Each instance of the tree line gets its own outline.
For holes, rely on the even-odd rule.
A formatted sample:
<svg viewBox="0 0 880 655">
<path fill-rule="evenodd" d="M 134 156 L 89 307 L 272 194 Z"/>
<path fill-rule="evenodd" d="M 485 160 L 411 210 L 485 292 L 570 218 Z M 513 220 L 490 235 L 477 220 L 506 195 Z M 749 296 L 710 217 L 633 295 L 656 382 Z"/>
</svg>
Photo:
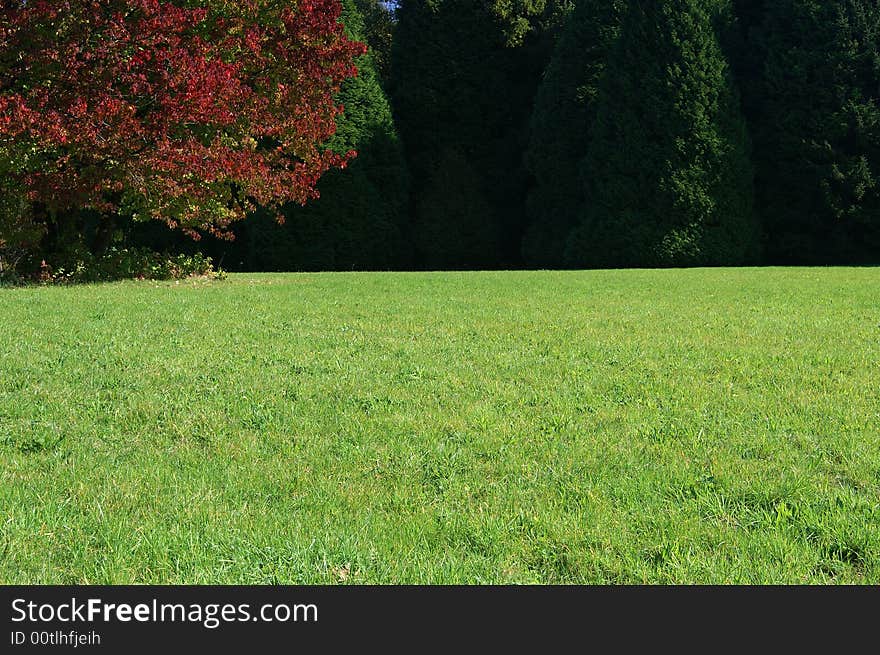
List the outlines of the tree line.
<svg viewBox="0 0 880 655">
<path fill-rule="evenodd" d="M 349 132 L 362 160 L 325 183 L 321 199 L 304 209 L 294 207 L 284 228 L 266 221 L 241 224 L 251 255 L 238 258 L 239 265 L 254 268 L 545 268 L 781 264 L 862 264 L 880 261 L 880 49 L 880 7 L 875 0 L 526 0 L 514 3 L 485 0 L 402 0 L 366 33 L 358 14 L 384 12 L 382 3 L 361 1 L 348 7 L 355 35 L 370 42 L 371 54 L 361 63 L 362 79 L 350 81 L 339 99 L 349 108 L 356 87 L 370 85 L 369 100 L 353 105 L 383 126 L 381 141 L 359 124 Z M 373 172 L 371 186 L 354 181 Z M 375 69 L 376 57 L 386 63 L 380 76 Z M 281 249 L 271 263 L 264 253 Z M 341 121 L 362 121 L 357 112 Z"/>
<path fill-rule="evenodd" d="M 342 0 L 346 34 L 370 47 L 355 59 L 359 75 L 343 82 L 336 99 L 344 108 L 326 148 L 339 156 L 358 151 L 345 168 L 329 170 L 316 185 L 320 198 L 283 206 L 283 224 L 265 208 L 230 227 L 234 240 L 205 237 L 192 243 L 160 224 L 122 221 L 118 233 L 125 242 L 206 252 L 230 270 L 318 270 L 639 267 L 777 264 L 870 264 L 880 262 L 880 3 L 870 0 L 400 0 L 391 6 L 379 0 Z"/>
</svg>

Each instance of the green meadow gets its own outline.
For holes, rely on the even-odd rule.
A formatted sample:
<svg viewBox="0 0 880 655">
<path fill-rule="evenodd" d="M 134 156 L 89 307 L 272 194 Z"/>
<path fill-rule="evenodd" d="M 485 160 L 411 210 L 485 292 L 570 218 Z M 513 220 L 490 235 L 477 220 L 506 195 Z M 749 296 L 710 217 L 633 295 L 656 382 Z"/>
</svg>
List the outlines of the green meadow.
<svg viewBox="0 0 880 655">
<path fill-rule="evenodd" d="M 144 282 L 0 289 L 0 583 L 874 583 L 880 578 L 880 268 L 766 268 L 563 272 L 235 274 L 225 281 Z"/>
</svg>

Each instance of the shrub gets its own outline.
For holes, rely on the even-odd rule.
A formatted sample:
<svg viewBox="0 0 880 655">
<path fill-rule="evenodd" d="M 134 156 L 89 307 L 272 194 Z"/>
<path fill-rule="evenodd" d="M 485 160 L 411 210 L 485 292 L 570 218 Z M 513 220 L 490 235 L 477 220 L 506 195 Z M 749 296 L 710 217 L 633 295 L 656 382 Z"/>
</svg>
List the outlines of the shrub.
<svg viewBox="0 0 880 655">
<path fill-rule="evenodd" d="M 0 281 L 8 281 L 17 279 L 21 271 L 33 257 L 32 251 L 40 241 L 45 231 L 44 227 L 34 222 L 30 210 L 30 206 L 22 194 L 10 186 L 0 184 Z"/>
<path fill-rule="evenodd" d="M 204 277 L 216 280 L 226 279 L 226 273 L 221 269 L 215 269 L 211 258 L 199 252 L 192 254 L 176 254 L 160 253 L 142 248 L 122 248 L 112 247 L 102 254 L 96 255 L 84 248 L 76 248 L 18 269 L 5 281 L 21 283 L 32 281 L 50 284 L 85 283 L 111 281 L 123 279 L 176 280 L 194 277 Z"/>
</svg>

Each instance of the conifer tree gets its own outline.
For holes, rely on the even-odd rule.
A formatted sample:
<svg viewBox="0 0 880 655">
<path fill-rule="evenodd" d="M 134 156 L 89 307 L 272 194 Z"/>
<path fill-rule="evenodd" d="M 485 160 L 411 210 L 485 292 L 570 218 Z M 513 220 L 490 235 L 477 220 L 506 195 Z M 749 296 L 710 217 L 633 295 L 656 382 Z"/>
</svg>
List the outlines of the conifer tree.
<svg viewBox="0 0 880 655">
<path fill-rule="evenodd" d="M 360 270 L 393 268 L 401 255 L 401 226 L 406 212 L 407 180 L 405 164 L 390 106 L 373 63 L 372 54 L 368 53 L 357 60 L 358 75 L 344 83 L 337 99 L 345 111 L 337 120 L 337 132 L 326 145 L 333 152 L 357 151 L 357 155 L 344 170 L 331 171 L 317 185 L 321 197 L 304 206 L 290 205 L 285 208 L 285 222 L 280 226 L 267 215 L 258 215 L 242 229 L 239 246 L 230 245 L 231 257 L 243 258 L 246 268 L 256 270 Z M 363 39 L 363 20 L 353 0 L 344 0 L 342 20 L 350 37 L 359 40 Z"/>
<path fill-rule="evenodd" d="M 718 34 L 721 0 L 636 0 L 630 6 L 601 85 L 591 137 L 582 167 L 585 189 L 585 208 L 580 226 L 569 236 L 567 261 L 574 266 L 665 266 L 742 264 L 755 259 L 759 235 L 752 215 L 752 177 L 746 128 Z"/>
<path fill-rule="evenodd" d="M 753 122 L 757 166 L 756 194 L 768 235 L 768 254 L 772 261 L 786 263 L 880 262 L 880 52 L 880 8 L 876 2 L 864 0 L 776 0 L 766 4 L 763 28 L 753 41 L 762 55 L 762 78 Z"/>
<path fill-rule="evenodd" d="M 411 234 L 417 260 L 427 266 L 470 267 L 518 266 L 529 177 L 523 164 L 529 118 L 541 71 L 549 58 L 553 32 L 562 3 L 557 0 L 518 0 L 512 3 L 499 0 L 401 0 L 396 12 L 398 18 L 392 55 L 392 96 L 412 178 Z M 438 239 L 451 219 L 461 239 Z M 462 164 L 460 171 L 443 171 L 443 166 Z M 444 201 L 430 204 L 423 199 L 428 195 Z M 465 186 L 457 186 L 465 173 L 470 177 Z"/>
<path fill-rule="evenodd" d="M 540 268 L 562 266 L 566 239 L 583 209 L 584 193 L 579 174 L 579 165 L 586 152 L 590 128 L 595 119 L 595 106 L 600 83 L 608 62 L 609 51 L 617 37 L 626 5 L 625 0 L 579 0 L 565 25 L 538 90 L 530 125 L 530 137 L 525 163 L 536 181 L 528 199 L 528 224 L 523 243 L 523 254 L 526 265 Z"/>
</svg>

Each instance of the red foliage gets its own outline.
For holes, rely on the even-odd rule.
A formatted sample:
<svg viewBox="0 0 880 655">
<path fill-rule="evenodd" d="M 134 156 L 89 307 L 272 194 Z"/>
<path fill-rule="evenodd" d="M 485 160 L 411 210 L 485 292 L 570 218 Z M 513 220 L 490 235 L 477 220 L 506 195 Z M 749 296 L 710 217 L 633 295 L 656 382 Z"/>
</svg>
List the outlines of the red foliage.
<svg viewBox="0 0 880 655">
<path fill-rule="evenodd" d="M 342 81 L 356 73 L 353 60 L 365 47 L 346 38 L 339 22 L 340 0 L 203 0 L 199 1 L 117 0 L 0 0 L 0 161 L 0 171 L 13 171 L 32 199 L 58 209 L 82 206 L 107 211 L 127 211 L 141 219 L 156 218 L 191 231 L 196 228 L 223 233 L 230 222 L 244 217 L 257 204 L 274 210 L 291 201 L 302 203 L 316 196 L 315 183 L 330 166 L 344 166 L 347 158 L 327 152 L 320 147 L 335 131 L 335 118 L 341 109 L 332 100 Z"/>
</svg>

